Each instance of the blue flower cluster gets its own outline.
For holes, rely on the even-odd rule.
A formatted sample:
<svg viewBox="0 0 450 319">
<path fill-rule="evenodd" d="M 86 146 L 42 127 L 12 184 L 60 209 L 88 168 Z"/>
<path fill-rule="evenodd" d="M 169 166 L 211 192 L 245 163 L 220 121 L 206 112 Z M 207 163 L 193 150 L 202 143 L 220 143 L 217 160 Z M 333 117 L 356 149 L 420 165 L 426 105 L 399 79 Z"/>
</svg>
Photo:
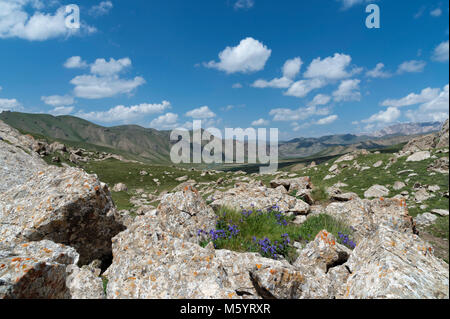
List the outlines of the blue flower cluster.
<svg viewBox="0 0 450 319">
<path fill-rule="evenodd" d="M 282 242 L 277 241 L 271 242 L 271 240 L 266 237 L 259 240 L 255 237 L 253 237 L 253 243 L 256 244 L 262 256 L 267 257 L 274 259 L 277 259 L 278 257 L 286 254 L 288 247 L 291 242 L 288 233 L 282 235 Z"/>
<path fill-rule="evenodd" d="M 230 224 L 224 229 L 213 229 L 209 231 L 205 231 L 201 229 L 197 231 L 197 236 L 205 236 L 209 237 L 210 240 L 214 242 L 221 239 L 231 239 L 234 237 L 238 236 L 240 230 L 239 230 L 237 225 L 230 225 Z"/>
<path fill-rule="evenodd" d="M 339 236 L 338 242 L 351 248 L 352 249 L 356 248 L 356 244 L 351 238 L 350 240 L 350 236 L 342 233 L 340 232 L 338 232 L 338 236 Z"/>
</svg>

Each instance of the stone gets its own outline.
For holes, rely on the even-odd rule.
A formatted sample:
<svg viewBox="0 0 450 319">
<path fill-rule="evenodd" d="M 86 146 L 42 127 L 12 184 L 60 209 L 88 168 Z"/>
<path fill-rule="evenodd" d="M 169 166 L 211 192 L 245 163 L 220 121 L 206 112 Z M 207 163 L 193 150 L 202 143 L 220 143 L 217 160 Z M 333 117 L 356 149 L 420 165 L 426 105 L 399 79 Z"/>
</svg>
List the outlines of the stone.
<svg viewBox="0 0 450 319">
<path fill-rule="evenodd" d="M 182 176 L 175 179 L 176 181 L 181 182 L 187 181 L 189 178 L 186 174 L 185 176 Z"/>
<path fill-rule="evenodd" d="M 115 192 L 124 192 L 128 191 L 128 190 L 127 186 L 123 183 L 117 183 L 119 184 L 115 184 L 112 190 Z"/>
<path fill-rule="evenodd" d="M 449 172 L 449 158 L 447 157 L 441 157 L 428 166 L 428 171 L 432 171 L 437 172 L 443 174 L 448 174 Z"/>
<path fill-rule="evenodd" d="M 80 268 L 75 265 L 69 265 L 67 268 L 67 273 L 69 274 L 66 280 L 66 285 L 70 292 L 71 299 L 105 299 L 106 295 L 103 288 L 103 282 L 99 275 L 101 270 L 97 268 L 92 264 L 90 265 L 86 265 Z"/>
<path fill-rule="evenodd" d="M 433 249 L 429 244 L 423 241 L 416 235 L 409 232 L 392 231 L 391 228 L 380 226 L 374 234 L 365 238 L 358 244 L 345 265 L 351 272 L 341 291 L 342 298 L 354 299 L 449 299 L 449 269 L 448 264 L 433 255 Z"/>
<path fill-rule="evenodd" d="M 414 196 L 414 200 L 417 202 L 422 202 L 427 200 L 433 197 L 435 197 L 436 196 L 432 194 L 427 192 L 425 188 L 420 188 L 419 190 L 415 192 Z"/>
<path fill-rule="evenodd" d="M 437 218 L 434 214 L 428 213 L 424 213 L 416 216 L 415 221 L 418 226 L 428 226 L 434 224 L 437 219 Z"/>
<path fill-rule="evenodd" d="M 406 184 L 400 181 L 396 181 L 393 186 L 393 189 L 398 191 L 399 190 L 404 189 L 402 188 L 406 187 Z"/>
<path fill-rule="evenodd" d="M 430 158 L 431 156 L 430 152 L 428 151 L 420 151 L 422 152 L 417 152 L 409 156 L 406 160 L 408 162 L 417 162 L 425 160 Z"/>
<path fill-rule="evenodd" d="M 388 196 L 389 194 L 389 188 L 388 190 L 385 186 L 379 185 L 374 185 L 364 192 L 364 197 L 367 198 L 381 197 Z"/>
<path fill-rule="evenodd" d="M 431 213 L 439 215 L 443 217 L 445 216 L 449 216 L 449 210 L 441 209 L 434 209 L 430 211 L 432 212 Z"/>
<path fill-rule="evenodd" d="M 381 161 L 378 161 L 372 165 L 374 166 L 372 167 L 376 168 L 381 167 L 379 166 L 383 165 L 383 161 L 379 160 Z"/>
</svg>

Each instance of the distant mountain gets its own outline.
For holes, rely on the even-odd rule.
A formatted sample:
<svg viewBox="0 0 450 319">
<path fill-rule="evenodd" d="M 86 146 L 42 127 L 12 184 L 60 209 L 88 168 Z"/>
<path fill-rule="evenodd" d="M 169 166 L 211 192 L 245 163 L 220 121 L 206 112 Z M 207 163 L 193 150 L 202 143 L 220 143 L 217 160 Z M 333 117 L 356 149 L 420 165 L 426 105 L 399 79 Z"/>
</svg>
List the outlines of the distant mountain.
<svg viewBox="0 0 450 319">
<path fill-rule="evenodd" d="M 104 127 L 73 116 L 55 116 L 44 114 L 32 114 L 13 112 L 4 112 L 0 114 L 0 119 L 23 133 L 29 133 L 39 137 L 43 137 L 62 142 L 71 146 L 110 152 L 119 154 L 128 158 L 159 163 L 166 163 L 170 161 L 170 152 L 171 144 L 169 131 L 160 131 L 135 125 L 128 125 L 109 127 Z M 285 142 L 279 142 L 279 158 L 292 158 L 307 157 L 315 155 L 336 155 L 350 152 L 356 149 L 379 149 L 406 142 L 415 136 L 434 131 L 439 131 L 441 123 L 409 123 L 386 128 L 375 135 L 355 135 L 351 134 L 329 135 L 317 138 L 298 138 Z M 245 155 L 247 154 L 248 142 L 244 142 Z M 202 146 L 207 143 L 203 140 Z"/>
<path fill-rule="evenodd" d="M 380 130 L 370 133 L 363 133 L 363 135 L 368 135 L 374 137 L 381 137 L 391 135 L 414 135 L 434 133 L 439 131 L 442 125 L 442 122 L 424 122 L 422 123 L 400 123 L 393 125 L 388 126 Z"/>
</svg>

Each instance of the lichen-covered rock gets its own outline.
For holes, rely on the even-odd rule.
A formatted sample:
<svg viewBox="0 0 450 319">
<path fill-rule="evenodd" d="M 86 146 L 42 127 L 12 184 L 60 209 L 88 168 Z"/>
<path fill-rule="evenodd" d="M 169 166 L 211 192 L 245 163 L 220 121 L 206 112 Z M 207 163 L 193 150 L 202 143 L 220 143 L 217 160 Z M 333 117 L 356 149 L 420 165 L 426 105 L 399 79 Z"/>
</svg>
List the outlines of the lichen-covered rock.
<svg viewBox="0 0 450 319">
<path fill-rule="evenodd" d="M 190 186 L 186 186 L 183 191 L 175 193 L 171 193 L 164 195 L 155 213 L 158 226 L 162 228 L 167 234 L 173 237 L 196 243 L 198 242 L 198 230 L 208 231 L 215 228 L 217 218 L 212 208 L 207 205 L 197 190 Z"/>
<path fill-rule="evenodd" d="M 372 186 L 364 192 L 364 197 L 367 198 L 371 198 L 387 196 L 389 195 L 389 188 L 388 190 L 385 186 L 379 185 L 374 185 Z"/>
<path fill-rule="evenodd" d="M 71 168 L 64 169 L 53 167 L 47 167 L 36 173 L 25 183 L 4 192 L 0 198 L 0 240 L 8 240 L 12 236 L 24 242 L 46 239 L 74 247 L 80 255 L 80 263 L 85 264 L 95 259 L 102 259 L 111 253 L 111 238 L 124 229 L 122 225 L 116 222 L 111 214 L 114 209 L 111 197 L 106 185 L 99 182 L 95 175 L 90 175 L 79 169 Z"/>
<path fill-rule="evenodd" d="M 103 287 L 103 280 L 99 277 L 101 270 L 96 267 L 99 263 L 98 260 L 97 265 L 93 265 L 95 261 L 89 265 L 85 265 L 80 268 L 75 265 L 69 265 L 67 268 L 67 273 L 69 274 L 66 280 L 66 285 L 70 292 L 71 299 L 102 299 L 106 298 L 106 296 Z"/>
<path fill-rule="evenodd" d="M 449 298 L 449 268 L 447 264 L 433 255 L 433 249 L 429 244 L 421 240 L 418 236 L 408 232 L 398 232 L 381 225 L 376 232 L 361 241 L 351 255 L 346 265 L 350 269 L 351 273 L 341 293 L 345 298 L 354 299 L 379 299 L 383 298 L 420 299 Z"/>
<path fill-rule="evenodd" d="M 431 157 L 431 155 L 429 151 L 420 151 L 422 152 L 417 152 L 409 156 L 406 160 L 408 162 L 417 162 L 425 160 Z"/>
<path fill-rule="evenodd" d="M 260 182 L 254 182 L 252 183 L 237 183 L 235 187 L 225 192 L 216 191 L 216 192 L 208 197 L 213 208 L 224 206 L 236 209 L 237 210 L 245 209 L 250 210 L 268 210 L 277 207 L 279 211 L 286 213 L 303 214 L 308 214 L 310 207 L 310 205 L 300 199 L 289 195 L 277 188 L 269 188 L 265 186 Z"/>
<path fill-rule="evenodd" d="M 367 200 L 355 199 L 347 202 L 339 203 L 333 203 L 329 204 L 324 212 L 342 221 L 354 229 L 354 238 L 358 241 L 376 231 L 379 226 L 384 225 L 396 231 L 413 233 L 416 232 L 415 225 L 413 218 L 409 215 L 405 200 L 393 198 L 394 199 L 381 199 Z"/>
<path fill-rule="evenodd" d="M 76 264 L 80 255 L 72 248 L 46 240 L 26 243 L 14 246 L 0 245 L 0 299 L 32 298 L 49 299 L 71 298 L 70 292 L 66 285 L 67 274 L 65 269 L 69 265 Z"/>
</svg>

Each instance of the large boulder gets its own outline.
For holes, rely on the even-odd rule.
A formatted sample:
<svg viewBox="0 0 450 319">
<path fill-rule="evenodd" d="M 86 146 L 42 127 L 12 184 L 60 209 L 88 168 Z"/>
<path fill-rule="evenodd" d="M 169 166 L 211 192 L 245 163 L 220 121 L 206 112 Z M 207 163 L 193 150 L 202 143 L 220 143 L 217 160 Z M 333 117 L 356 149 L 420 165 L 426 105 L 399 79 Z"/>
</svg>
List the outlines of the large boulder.
<svg viewBox="0 0 450 319">
<path fill-rule="evenodd" d="M 366 200 L 356 199 L 341 203 L 332 203 L 327 206 L 325 212 L 333 217 L 342 221 L 353 228 L 355 240 L 359 241 L 364 238 L 375 232 L 380 225 L 384 225 L 391 228 L 396 231 L 405 232 L 416 233 L 415 224 L 412 217 L 409 215 L 405 200 L 395 199 L 382 199 Z"/>
<path fill-rule="evenodd" d="M 371 198 L 388 196 L 389 194 L 389 189 L 384 186 L 380 185 L 374 185 L 372 186 L 364 192 L 364 197 L 367 198 Z"/>
<path fill-rule="evenodd" d="M 237 183 L 235 187 L 225 192 L 216 191 L 216 192 L 208 197 L 213 208 L 217 208 L 223 206 L 229 207 L 238 210 L 244 209 L 249 210 L 268 210 L 275 207 L 280 211 L 286 213 L 292 213 L 297 215 L 302 214 L 308 214 L 310 207 L 310 205 L 298 198 L 286 194 L 286 192 L 279 188 L 269 188 L 265 186 L 260 182 L 255 182 L 253 183 Z"/>
<path fill-rule="evenodd" d="M 412 233 L 395 231 L 388 227 L 380 226 L 376 232 L 361 241 L 351 255 L 346 265 L 351 273 L 341 292 L 344 298 L 355 299 L 420 299 L 449 298 L 449 269 L 448 264 L 433 255 L 433 250 L 431 246 Z"/>
</svg>

